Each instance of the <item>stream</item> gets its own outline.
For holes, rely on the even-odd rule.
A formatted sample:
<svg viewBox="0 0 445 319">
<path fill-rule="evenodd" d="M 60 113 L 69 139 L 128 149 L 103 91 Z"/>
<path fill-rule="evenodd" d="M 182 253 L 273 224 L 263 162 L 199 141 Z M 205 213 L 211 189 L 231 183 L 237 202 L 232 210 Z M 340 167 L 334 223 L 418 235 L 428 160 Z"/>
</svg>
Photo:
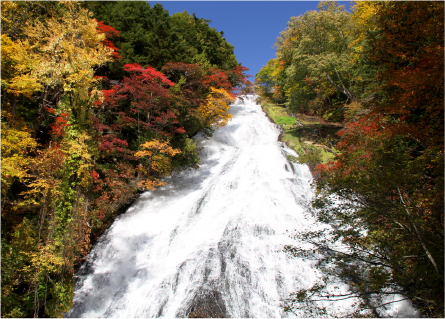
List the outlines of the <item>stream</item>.
<svg viewBox="0 0 445 319">
<path fill-rule="evenodd" d="M 285 157 L 298 155 L 277 140 L 280 133 L 279 129 L 267 119 L 260 106 L 255 103 L 255 96 L 246 96 L 231 105 L 232 119 L 228 125 L 216 131 L 211 139 L 200 135 L 196 139 L 201 150 L 202 163 L 199 170 L 187 170 L 167 179 L 168 185 L 154 191 L 146 191 L 124 214 L 119 217 L 99 240 L 78 272 L 72 309 L 67 313 L 66 317 L 244 317 L 286 317 L 295 315 L 284 312 L 282 300 L 298 288 L 310 287 L 321 276 L 314 266 L 314 261 L 288 257 L 283 251 L 284 245 L 300 245 L 286 232 L 315 224 L 306 207 L 313 195 L 310 185 L 312 178 L 308 166 L 291 163 Z"/>
</svg>

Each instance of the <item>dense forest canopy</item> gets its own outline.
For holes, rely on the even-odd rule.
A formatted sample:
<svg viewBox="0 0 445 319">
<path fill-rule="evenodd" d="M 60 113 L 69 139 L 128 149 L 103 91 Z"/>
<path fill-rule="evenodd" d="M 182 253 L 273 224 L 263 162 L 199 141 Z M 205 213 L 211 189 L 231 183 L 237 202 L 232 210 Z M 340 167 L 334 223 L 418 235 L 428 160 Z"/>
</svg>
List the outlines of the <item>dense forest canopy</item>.
<svg viewBox="0 0 445 319">
<path fill-rule="evenodd" d="M 313 203 L 318 220 L 336 225 L 330 233 L 297 234 L 314 244 L 318 251 L 331 251 L 327 258 L 321 259 L 318 265 L 326 271 L 326 278 L 335 273 L 351 285 L 353 294 L 337 298 L 360 296 L 367 302 L 363 307 L 373 309 L 373 315 L 377 316 L 377 303 L 369 301 L 378 294 L 399 292 L 410 299 L 423 315 L 443 317 L 444 251 L 444 92 L 444 2 L 403 2 L 377 1 L 373 2 L 356 2 L 350 13 L 336 2 L 321 2 L 316 10 L 291 19 L 276 43 L 277 53 L 257 75 L 255 88 L 262 97 L 284 105 L 290 112 L 322 116 L 326 120 L 343 122 L 344 128 L 338 132 L 340 139 L 336 146 L 339 153 L 333 161 L 318 166 L 317 196 Z M 326 299 L 330 294 L 324 290 L 324 285 L 317 285 L 311 290 L 297 292 L 287 310 L 309 307 L 311 299 Z M 349 255 L 335 250 L 336 239 L 352 248 Z M 307 253 L 295 247 L 288 250 L 298 256 Z M 332 261 L 339 267 L 333 272 L 328 261 Z"/>
<path fill-rule="evenodd" d="M 1 52 L 2 120 L 1 124 L 2 258 L 2 317 L 62 316 L 72 305 L 74 272 L 91 248 L 92 241 L 100 235 L 114 217 L 144 189 L 152 190 L 165 184 L 164 178 L 176 170 L 198 168 L 200 161 L 196 145 L 190 137 L 201 131 L 208 135 L 228 122 L 231 116 L 227 111 L 239 88 L 246 88 L 250 85 L 244 73 L 247 69 L 237 62 L 231 45 L 224 39 L 221 32 L 209 27 L 209 21 L 184 12 L 170 16 L 159 3 L 152 6 L 146 2 L 66 2 L 2 1 L 1 6 L 2 19 Z"/>
<path fill-rule="evenodd" d="M 153 190 L 166 184 L 165 177 L 176 171 L 200 167 L 199 153 L 192 137 L 200 131 L 208 136 L 232 119 L 227 110 L 237 93 L 249 92 L 250 84 L 244 73 L 248 70 L 237 62 L 232 45 L 225 40 L 222 33 L 209 26 L 210 21 L 185 12 L 170 15 L 159 3 L 154 5 L 141 1 L 59 2 L 51 1 L 2 1 L 1 6 L 1 120 L 2 298 L 1 317 L 61 317 L 72 305 L 74 273 L 89 251 L 93 242 L 119 213 L 143 190 Z M 326 275 L 311 289 L 297 292 L 287 301 L 286 310 L 315 307 L 314 298 L 332 298 L 323 285 L 334 275 L 351 285 L 351 293 L 338 298 L 363 297 L 362 309 L 371 309 L 373 315 L 378 315 L 378 296 L 399 293 L 411 300 L 423 316 L 443 317 L 444 247 L 444 143 L 444 2 L 356 2 L 351 13 L 335 2 L 321 2 L 316 10 L 291 19 L 276 43 L 277 54 L 256 76 L 256 92 L 265 99 L 285 106 L 290 113 L 316 115 L 342 124 L 335 160 L 318 166 L 317 193 L 313 203 L 314 213 L 318 220 L 336 226 L 321 232 L 295 234 L 313 244 L 314 250 L 304 251 L 298 247 L 287 247 L 287 251 L 295 256 L 320 253 L 319 267 Z M 336 251 L 339 241 L 350 248 L 348 253 Z M 324 309 L 315 309 L 320 316 Z"/>
</svg>

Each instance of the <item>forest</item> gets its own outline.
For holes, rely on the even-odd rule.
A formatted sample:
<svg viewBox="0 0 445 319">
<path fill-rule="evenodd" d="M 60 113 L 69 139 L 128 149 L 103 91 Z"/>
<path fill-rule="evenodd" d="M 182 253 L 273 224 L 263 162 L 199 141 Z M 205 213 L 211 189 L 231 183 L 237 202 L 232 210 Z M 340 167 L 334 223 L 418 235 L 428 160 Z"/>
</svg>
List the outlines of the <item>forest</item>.
<svg viewBox="0 0 445 319">
<path fill-rule="evenodd" d="M 318 220 L 331 224 L 331 228 L 323 231 L 306 233 L 296 231 L 295 236 L 313 244 L 314 250 L 307 250 L 297 247 L 286 247 L 290 255 L 318 257 L 318 266 L 326 276 L 310 289 L 297 291 L 287 302 L 287 310 L 308 309 L 307 316 L 322 315 L 325 309 L 317 307 L 317 300 L 342 300 L 358 296 L 364 300 L 361 309 L 371 309 L 373 317 L 378 317 L 377 307 L 386 303 L 382 296 L 401 293 L 426 317 L 444 317 L 444 311 L 444 94 L 444 2 L 422 2 L 364 1 L 354 3 L 350 12 L 336 2 L 320 2 L 318 9 L 290 19 L 287 27 L 278 38 L 276 45 L 276 57 L 268 62 L 257 75 L 255 84 L 256 92 L 265 100 L 285 107 L 289 114 L 318 116 L 328 122 L 341 123 L 344 127 L 337 132 L 336 157 L 317 166 L 316 196 L 312 203 L 314 213 Z M 333 276 L 338 276 L 350 285 L 351 293 L 336 295 L 326 290 L 326 284 Z M 341 245 L 348 247 L 347 251 L 339 249 Z"/>
<path fill-rule="evenodd" d="M 184 12 L 171 15 L 159 4 L 151 5 L 146 2 L 68 2 L 2 1 L 1 6 L 1 104 L 1 212 L 2 216 L 1 239 L 1 288 L 2 292 L 1 317 L 59 317 L 71 307 L 74 287 L 74 274 L 95 241 L 115 217 L 144 190 L 153 190 L 165 184 L 164 177 L 188 168 L 198 169 L 200 161 L 196 145 L 191 138 L 199 131 L 211 137 L 213 131 L 230 120 L 229 105 L 237 93 L 252 86 L 245 74 L 247 68 L 240 65 L 234 55 L 234 49 L 216 29 L 209 27 L 209 21 Z"/>
<path fill-rule="evenodd" d="M 210 21 L 185 12 L 170 15 L 160 4 L 151 5 L 142 1 L 1 1 L 1 10 L 1 311 L 1 317 L 60 317 L 71 308 L 76 272 L 98 238 L 141 192 L 166 185 L 165 177 L 187 169 L 199 169 L 199 149 L 192 138 L 199 132 L 209 137 L 230 120 L 229 106 L 238 94 L 252 92 L 246 68 L 237 62 L 232 45 L 226 41 L 222 33 L 209 26 Z M 292 18 L 276 42 L 276 57 L 268 62 L 256 76 L 255 91 L 263 100 L 281 106 L 293 116 L 317 116 L 326 122 L 339 124 L 335 158 L 316 166 L 316 193 L 311 210 L 317 220 L 333 226 L 316 232 L 294 231 L 294 236 L 312 244 L 312 249 L 289 246 L 284 249 L 289 255 L 313 258 L 324 275 L 313 287 L 295 292 L 284 304 L 286 311 L 305 310 L 310 317 L 326 314 L 316 301 L 361 297 L 360 310 L 368 309 L 377 318 L 389 295 L 400 294 L 412 303 L 423 317 L 444 317 L 444 2 L 357 1 L 349 11 L 335 2 L 320 2 L 317 10 Z M 350 286 L 350 293 L 336 295 L 326 289 L 332 277 L 340 278 Z"/>
</svg>

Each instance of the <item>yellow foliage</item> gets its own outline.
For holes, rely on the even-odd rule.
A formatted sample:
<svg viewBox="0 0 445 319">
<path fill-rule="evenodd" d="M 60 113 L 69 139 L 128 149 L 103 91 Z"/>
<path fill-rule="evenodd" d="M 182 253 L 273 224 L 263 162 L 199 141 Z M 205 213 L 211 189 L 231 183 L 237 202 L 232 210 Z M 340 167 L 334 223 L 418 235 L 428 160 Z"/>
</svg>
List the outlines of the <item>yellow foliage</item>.
<svg viewBox="0 0 445 319">
<path fill-rule="evenodd" d="M 154 190 L 158 187 L 162 186 L 167 185 L 167 183 L 158 179 L 154 178 L 153 179 L 149 179 L 141 181 L 138 183 L 138 187 L 141 189 L 146 190 Z"/>
<path fill-rule="evenodd" d="M 61 194 L 58 185 L 60 185 L 61 181 L 57 173 L 62 166 L 65 160 L 65 154 L 58 148 L 52 147 L 37 152 L 38 155 L 30 161 L 29 165 L 31 169 L 31 175 L 29 180 L 25 185 L 29 188 L 20 194 L 24 196 L 24 200 L 18 203 L 17 207 L 31 205 L 42 206 L 42 197 L 45 198 L 50 194 L 54 196 Z"/>
<path fill-rule="evenodd" d="M 83 88 L 90 88 L 97 80 L 93 79 L 94 67 L 111 60 L 112 51 L 101 43 L 106 36 L 97 32 L 97 22 L 91 18 L 88 10 L 82 8 L 77 4 L 70 1 L 62 2 L 66 10 L 62 17 L 47 19 L 43 22 L 37 19 L 28 22 L 24 28 L 26 39 L 22 40 L 17 40 L 12 43 L 7 37 L 2 37 L 2 50 L 14 61 L 18 74 L 11 78 L 7 86 L 8 92 L 29 96 L 45 87 L 62 86 L 65 92 L 73 91 L 86 92 Z M 3 41 L 7 47 L 3 50 Z"/>
<path fill-rule="evenodd" d="M 352 8 L 353 13 L 352 18 L 354 24 L 358 31 L 355 41 L 354 39 L 349 46 L 349 47 L 354 49 L 355 53 L 354 56 L 355 60 L 359 58 L 360 54 L 363 50 L 363 42 L 366 37 L 367 32 L 370 31 L 375 30 L 375 25 L 373 20 L 377 15 L 378 2 L 372 1 L 355 1 L 355 4 Z"/>
<path fill-rule="evenodd" d="M 276 58 L 268 61 L 267 66 L 271 68 L 272 69 L 271 74 L 272 77 L 276 79 L 280 76 L 283 70 L 283 62 Z"/>
<path fill-rule="evenodd" d="M 198 109 L 198 113 L 199 113 L 205 125 L 211 126 L 217 129 L 226 125 L 232 119 L 232 114 L 228 113 L 230 106 L 229 106 L 235 99 L 224 89 L 219 89 L 212 87 L 210 89 L 211 91 L 207 97 L 206 105 L 201 105 Z"/>
<path fill-rule="evenodd" d="M 1 182 L 2 194 L 5 194 L 14 178 L 16 178 L 20 181 L 24 181 L 24 178 L 29 177 L 29 166 L 31 158 L 28 154 L 36 149 L 37 143 L 35 139 L 31 137 L 30 132 L 26 128 L 18 129 L 9 127 L 5 121 L 2 121 L 1 126 Z M 4 115 L 6 111 L 2 111 Z"/>
<path fill-rule="evenodd" d="M 1 21 L 3 25 L 9 23 L 11 23 L 11 20 L 7 18 L 6 12 L 14 10 L 17 6 L 15 2 L 11 1 L 2 1 L 1 4 Z"/>
<path fill-rule="evenodd" d="M 154 155 L 151 164 L 151 169 L 157 172 L 161 175 L 168 175 L 170 174 L 172 169 L 171 167 L 171 163 L 170 158 L 162 154 Z"/>
<path fill-rule="evenodd" d="M 48 273 L 60 271 L 62 266 L 64 265 L 64 258 L 58 255 L 53 251 L 55 247 L 52 245 L 42 245 L 37 252 L 33 251 L 23 253 L 30 258 L 30 265 L 25 266 L 22 270 L 26 273 L 33 273 L 35 277 L 35 280 L 38 280 L 38 276 L 42 273 Z"/>
<path fill-rule="evenodd" d="M 355 119 L 360 116 L 362 116 L 365 114 L 369 112 L 360 102 L 356 101 L 355 101 L 345 105 L 345 110 L 346 108 L 345 114 L 348 119 Z"/>
<path fill-rule="evenodd" d="M 155 139 L 155 140 L 150 141 L 143 144 L 141 146 L 144 150 L 136 152 L 134 156 L 138 157 L 153 156 L 153 155 L 158 153 L 165 154 L 171 156 L 173 156 L 182 152 L 178 149 L 174 149 L 169 145 L 169 141 L 162 142 L 160 141 Z"/>
<path fill-rule="evenodd" d="M 52 199 L 63 194 L 59 187 L 63 179 L 68 179 L 69 177 L 62 177 L 62 170 L 69 171 L 70 176 L 76 176 L 76 179 L 82 187 L 87 188 L 92 182 L 91 170 L 93 166 L 92 156 L 88 149 L 87 141 L 91 139 L 84 131 L 73 138 L 65 139 L 57 146 L 51 147 L 38 151 L 38 156 L 32 159 L 29 164 L 33 171 L 32 178 L 26 184 L 28 189 L 21 194 L 25 196 L 25 200 L 18 204 L 19 206 L 28 205 L 41 205 L 41 197 L 51 193 Z"/>
<path fill-rule="evenodd" d="M 12 84 L 11 78 L 12 78 L 18 75 L 16 53 L 16 45 L 6 34 L 2 34 L 1 37 L 1 83 L 2 89 L 8 90 L 10 84 Z M 38 90 L 40 88 L 40 84 L 34 83 L 29 85 L 30 86 L 24 94 L 29 96 L 28 91 L 31 92 Z M 3 8 L 3 2 L 2 4 L 2 10 Z"/>
<path fill-rule="evenodd" d="M 92 177 L 90 172 L 93 167 L 92 156 L 89 152 L 89 147 L 87 143 L 91 138 L 86 132 L 81 132 L 73 139 L 68 140 L 63 142 L 61 146 L 69 157 L 74 160 L 78 163 L 78 167 L 73 167 L 74 171 L 72 172 L 75 173 L 79 181 L 80 185 L 84 187 L 88 187 L 92 181 Z"/>
<path fill-rule="evenodd" d="M 140 157 L 138 158 L 144 159 L 145 165 L 151 172 L 153 174 L 160 176 L 167 176 L 171 174 L 172 170 L 171 161 L 171 157 L 172 157 L 182 152 L 178 149 L 175 149 L 170 146 L 168 140 L 166 141 L 153 140 L 140 145 L 144 150 L 139 151 L 135 153 L 135 157 Z M 154 190 L 157 187 L 162 186 L 168 184 L 155 178 L 149 178 L 151 179 L 144 180 L 138 183 L 138 187 L 142 189 Z M 140 169 L 139 172 L 143 172 L 146 170 Z"/>
</svg>

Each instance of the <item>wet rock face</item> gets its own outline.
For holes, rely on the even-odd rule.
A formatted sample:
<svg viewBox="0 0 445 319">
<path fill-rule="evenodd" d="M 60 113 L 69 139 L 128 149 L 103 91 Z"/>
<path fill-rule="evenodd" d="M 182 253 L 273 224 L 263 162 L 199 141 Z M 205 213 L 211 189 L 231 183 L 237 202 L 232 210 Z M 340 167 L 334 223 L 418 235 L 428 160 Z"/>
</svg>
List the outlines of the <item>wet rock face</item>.
<svg viewBox="0 0 445 319">
<path fill-rule="evenodd" d="M 187 311 L 187 318 L 227 318 L 227 313 L 226 308 L 220 292 L 213 290 L 201 290 L 196 294 L 194 299 L 191 303 Z"/>
</svg>

